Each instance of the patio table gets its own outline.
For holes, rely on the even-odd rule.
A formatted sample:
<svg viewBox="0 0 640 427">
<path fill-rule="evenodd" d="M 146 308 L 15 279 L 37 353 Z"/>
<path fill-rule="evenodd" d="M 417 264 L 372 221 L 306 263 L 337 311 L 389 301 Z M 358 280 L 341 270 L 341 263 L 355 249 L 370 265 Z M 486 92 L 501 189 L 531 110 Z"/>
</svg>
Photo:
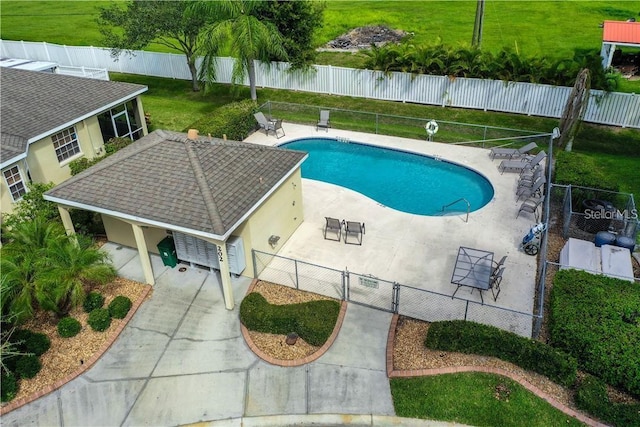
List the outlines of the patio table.
<svg viewBox="0 0 640 427">
<path fill-rule="evenodd" d="M 493 265 L 493 259 L 494 253 L 482 250 L 465 247 L 461 246 L 458 252 L 454 269 L 452 276 L 451 283 L 457 285 L 456 289 L 452 297 L 453 298 L 461 286 L 479 290 L 482 303 L 484 303 L 483 298 L 483 291 L 489 290 Z"/>
</svg>

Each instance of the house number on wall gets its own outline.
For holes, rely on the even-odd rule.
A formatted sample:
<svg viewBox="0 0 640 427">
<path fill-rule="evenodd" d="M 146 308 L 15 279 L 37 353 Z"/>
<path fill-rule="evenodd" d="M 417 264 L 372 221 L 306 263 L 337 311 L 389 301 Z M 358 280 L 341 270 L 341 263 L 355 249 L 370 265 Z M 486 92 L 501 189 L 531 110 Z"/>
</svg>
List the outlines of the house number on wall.
<svg viewBox="0 0 640 427">
<path fill-rule="evenodd" d="M 218 257 L 220 262 L 223 262 L 223 259 L 222 250 L 220 246 L 217 246 L 217 251 Z"/>
</svg>

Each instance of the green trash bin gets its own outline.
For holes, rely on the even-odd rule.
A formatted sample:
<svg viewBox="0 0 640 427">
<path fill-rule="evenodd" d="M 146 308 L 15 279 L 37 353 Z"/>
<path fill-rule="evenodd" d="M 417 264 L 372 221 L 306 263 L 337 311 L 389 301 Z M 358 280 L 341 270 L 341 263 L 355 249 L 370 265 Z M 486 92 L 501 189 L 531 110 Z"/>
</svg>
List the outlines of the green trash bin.
<svg viewBox="0 0 640 427">
<path fill-rule="evenodd" d="M 157 246 L 164 265 L 172 267 L 172 268 L 176 266 L 178 262 L 176 251 L 173 239 L 171 236 L 168 236 L 159 242 Z"/>
</svg>

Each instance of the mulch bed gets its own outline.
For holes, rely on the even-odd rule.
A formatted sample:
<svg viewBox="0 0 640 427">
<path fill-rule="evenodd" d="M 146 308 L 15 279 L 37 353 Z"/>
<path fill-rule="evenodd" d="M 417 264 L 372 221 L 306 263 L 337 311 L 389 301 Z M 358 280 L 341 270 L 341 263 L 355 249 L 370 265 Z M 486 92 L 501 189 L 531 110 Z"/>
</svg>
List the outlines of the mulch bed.
<svg viewBox="0 0 640 427">
<path fill-rule="evenodd" d="M 105 332 L 96 332 L 87 323 L 88 313 L 84 312 L 82 306 L 70 311 L 69 316 L 77 319 L 82 324 L 82 329 L 78 335 L 70 338 L 63 338 L 58 335 L 57 328 L 58 317 L 47 312 L 39 312 L 31 319 L 19 327 L 47 335 L 51 341 L 51 348 L 39 358 L 43 369 L 33 378 L 20 380 L 18 393 L 13 400 L 17 400 L 27 397 L 40 391 L 82 368 L 85 362 L 101 349 L 106 342 L 110 340 L 120 324 L 125 319 L 112 319 L 110 327 Z M 112 282 L 95 289 L 105 297 L 105 308 L 117 296 L 122 295 L 128 297 L 134 303 L 139 299 L 146 285 L 119 277 Z"/>
</svg>

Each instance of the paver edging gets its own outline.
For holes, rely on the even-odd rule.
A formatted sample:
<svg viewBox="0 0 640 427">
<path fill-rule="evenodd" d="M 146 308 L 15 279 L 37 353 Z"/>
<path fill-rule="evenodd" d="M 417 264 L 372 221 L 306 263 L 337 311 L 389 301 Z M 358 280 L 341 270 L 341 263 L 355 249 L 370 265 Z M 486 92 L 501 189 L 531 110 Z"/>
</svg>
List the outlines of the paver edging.
<svg viewBox="0 0 640 427">
<path fill-rule="evenodd" d="M 32 402 L 60 388 L 81 375 L 93 366 L 100 358 L 111 346 L 119 336 L 147 296 L 153 286 L 146 284 L 140 296 L 132 306 L 128 313 L 109 338 L 97 352 L 93 355 L 75 372 L 71 373 L 52 384 L 37 392 L 16 401 L 12 401 L 0 408 L 0 416 L 8 413 L 22 406 Z"/>
<path fill-rule="evenodd" d="M 246 327 L 240 322 L 241 332 L 246 343 L 253 353 L 261 359 L 270 364 L 285 367 L 295 367 L 310 363 L 316 360 L 329 350 L 336 338 L 341 328 L 347 309 L 347 302 L 343 300 L 341 303 L 340 311 L 333 330 L 330 336 L 324 344 L 315 352 L 301 359 L 287 360 L 277 359 L 267 354 L 257 347 L 253 342 Z M 247 290 L 247 295 L 252 292 L 259 279 L 254 279 Z"/>
<path fill-rule="evenodd" d="M 422 369 L 412 370 L 395 370 L 393 367 L 393 355 L 395 335 L 399 314 L 394 314 L 390 323 L 390 327 L 388 336 L 386 353 L 387 361 L 387 374 L 388 378 L 405 378 L 419 376 L 427 376 L 465 372 L 479 372 L 496 374 L 507 377 L 518 383 L 528 390 L 547 402 L 557 409 L 568 415 L 573 417 L 590 426 L 597 427 L 607 427 L 607 425 L 590 418 L 560 402 L 522 377 L 516 374 L 500 368 L 481 366 L 460 366 L 441 368 Z"/>
</svg>

